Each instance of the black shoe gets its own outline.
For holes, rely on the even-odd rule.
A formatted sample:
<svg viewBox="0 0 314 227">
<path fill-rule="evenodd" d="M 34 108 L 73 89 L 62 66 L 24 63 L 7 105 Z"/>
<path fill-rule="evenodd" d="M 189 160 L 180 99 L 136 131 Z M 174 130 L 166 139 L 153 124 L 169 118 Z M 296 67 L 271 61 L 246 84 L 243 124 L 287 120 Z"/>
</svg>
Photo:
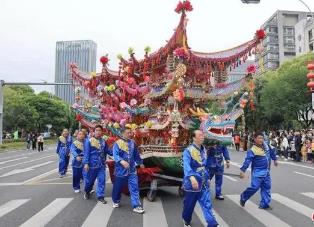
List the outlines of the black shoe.
<svg viewBox="0 0 314 227">
<path fill-rule="evenodd" d="M 245 200 L 244 202 L 241 198 L 240 200 L 240 204 L 243 208 L 245 205 Z"/>
<path fill-rule="evenodd" d="M 90 193 L 84 192 L 84 198 L 85 200 L 89 200 L 90 198 Z"/>
<path fill-rule="evenodd" d="M 259 209 L 269 210 L 273 210 L 274 209 L 270 206 L 266 207 L 259 206 Z"/>
<path fill-rule="evenodd" d="M 224 196 L 222 195 L 218 195 L 220 196 L 216 196 L 215 199 L 220 200 L 224 200 Z"/>
<path fill-rule="evenodd" d="M 103 198 L 98 198 L 98 202 L 100 202 L 104 204 L 107 204 L 107 201 Z"/>
</svg>

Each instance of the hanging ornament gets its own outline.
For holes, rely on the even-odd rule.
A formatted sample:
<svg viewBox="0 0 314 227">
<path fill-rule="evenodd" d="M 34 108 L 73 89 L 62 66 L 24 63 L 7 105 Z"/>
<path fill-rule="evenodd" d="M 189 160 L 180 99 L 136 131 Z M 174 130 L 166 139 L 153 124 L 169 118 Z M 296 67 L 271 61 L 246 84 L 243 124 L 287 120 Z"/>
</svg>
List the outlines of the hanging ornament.
<svg viewBox="0 0 314 227">
<path fill-rule="evenodd" d="M 102 56 L 100 59 L 100 62 L 104 65 L 105 65 L 109 62 L 108 55 L 104 55 L 106 56 Z"/>
</svg>

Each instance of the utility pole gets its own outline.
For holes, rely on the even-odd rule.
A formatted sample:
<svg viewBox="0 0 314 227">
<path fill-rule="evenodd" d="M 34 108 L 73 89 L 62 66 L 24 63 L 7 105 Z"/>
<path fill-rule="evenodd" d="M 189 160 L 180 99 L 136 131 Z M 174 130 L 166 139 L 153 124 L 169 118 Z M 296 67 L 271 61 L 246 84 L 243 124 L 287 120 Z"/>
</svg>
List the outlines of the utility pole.
<svg viewBox="0 0 314 227">
<path fill-rule="evenodd" d="M 4 80 L 0 80 L 0 145 L 4 144 L 3 143 L 3 102 L 4 99 L 3 94 L 3 89 L 5 85 L 12 85 L 10 86 L 19 85 L 64 85 L 69 86 L 67 85 L 72 85 L 72 83 L 61 83 L 43 82 L 5 82 Z"/>
</svg>

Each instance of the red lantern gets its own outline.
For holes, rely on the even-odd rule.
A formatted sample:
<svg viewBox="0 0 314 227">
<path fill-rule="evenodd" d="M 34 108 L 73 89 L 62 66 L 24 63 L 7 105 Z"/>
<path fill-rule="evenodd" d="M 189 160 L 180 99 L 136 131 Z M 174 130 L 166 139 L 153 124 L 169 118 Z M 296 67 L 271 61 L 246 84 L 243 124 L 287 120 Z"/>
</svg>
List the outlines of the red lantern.
<svg viewBox="0 0 314 227">
<path fill-rule="evenodd" d="M 311 81 L 307 83 L 307 87 L 309 87 L 312 91 L 314 88 L 314 81 Z"/>
<path fill-rule="evenodd" d="M 314 70 L 314 61 L 313 63 L 309 63 L 307 66 L 308 70 L 311 71 L 309 70 Z"/>
<path fill-rule="evenodd" d="M 100 58 L 100 62 L 104 65 L 107 64 L 109 60 L 107 56 L 103 56 Z"/>
<path fill-rule="evenodd" d="M 310 79 L 314 79 L 314 73 L 312 72 L 311 72 L 307 74 L 307 78 Z"/>
<path fill-rule="evenodd" d="M 307 67 L 309 71 L 308 75 L 307 73 L 307 78 L 309 79 L 309 83 L 308 81 L 307 86 L 313 94 L 314 90 L 314 62 L 309 62 L 311 63 L 308 63 Z"/>
</svg>

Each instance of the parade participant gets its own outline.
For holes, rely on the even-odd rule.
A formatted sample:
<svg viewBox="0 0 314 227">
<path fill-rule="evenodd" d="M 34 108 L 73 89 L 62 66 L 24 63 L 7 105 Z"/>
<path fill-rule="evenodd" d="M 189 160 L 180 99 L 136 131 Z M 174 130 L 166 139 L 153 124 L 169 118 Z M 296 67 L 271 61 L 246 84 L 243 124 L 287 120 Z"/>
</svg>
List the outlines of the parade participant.
<svg viewBox="0 0 314 227">
<path fill-rule="evenodd" d="M 73 189 L 75 193 L 79 193 L 80 191 L 80 182 L 82 178 L 83 165 L 82 161 L 83 155 L 83 147 L 85 135 L 84 132 L 80 131 L 78 131 L 76 136 L 77 140 L 73 142 L 73 143 L 71 146 L 71 153 L 73 158 L 72 162 L 73 182 Z"/>
<path fill-rule="evenodd" d="M 64 177 L 66 174 L 69 162 L 70 154 L 70 148 L 72 143 L 72 139 L 69 135 L 69 133 L 67 129 L 64 129 L 61 136 L 58 139 L 57 147 L 56 152 L 59 156 L 59 174 L 60 178 Z"/>
<path fill-rule="evenodd" d="M 183 166 L 184 172 L 183 187 L 185 194 L 183 205 L 183 211 L 182 216 L 185 227 L 191 226 L 190 225 L 192 218 L 193 211 L 197 201 L 198 201 L 202 209 L 208 227 L 219 226 L 213 214 L 212 209 L 210 193 L 209 180 L 209 175 L 205 167 L 207 162 L 206 151 L 202 144 L 203 144 L 204 140 L 204 135 L 202 131 L 196 130 L 193 134 L 193 143 L 184 150 L 183 155 Z"/>
<path fill-rule="evenodd" d="M 118 208 L 120 205 L 121 196 L 122 188 L 126 185 L 128 185 L 131 200 L 131 204 L 134 212 L 141 214 L 145 212 L 141 205 L 139 194 L 139 190 L 137 172 L 136 167 L 138 164 L 142 168 L 144 168 L 143 162 L 138 151 L 135 142 L 131 139 L 134 133 L 128 128 L 124 128 L 122 134 L 122 138 L 116 141 L 113 146 L 113 155 L 115 162 L 115 177 L 112 194 L 113 206 L 114 208 Z"/>
<path fill-rule="evenodd" d="M 84 187 L 84 199 L 90 199 L 90 194 L 93 188 L 94 183 L 97 177 L 97 182 L 96 195 L 99 202 L 105 204 L 108 202 L 104 198 L 105 191 L 106 167 L 106 158 L 108 154 L 112 156 L 112 152 L 104 140 L 102 139 L 103 129 L 101 125 L 97 125 L 95 128 L 95 132 L 93 137 L 84 140 L 84 155 L 83 159 L 84 169 L 83 174 L 85 186 Z"/>
<path fill-rule="evenodd" d="M 251 186 L 246 189 L 241 195 L 240 200 L 240 204 L 243 208 L 245 206 L 245 202 L 252 196 L 260 189 L 261 191 L 261 199 L 259 207 L 261 209 L 273 209 L 269 205 L 271 201 L 271 183 L 270 170 L 271 160 L 274 160 L 274 165 L 277 166 L 278 164 L 276 155 L 273 150 L 268 147 L 270 146 L 265 146 L 264 140 L 263 133 L 256 133 L 254 137 L 254 144 L 252 148 L 247 152 L 247 155 L 242 167 L 239 169 L 241 170 L 240 174 L 240 178 L 244 178 L 246 169 L 247 169 L 251 163 Z"/>
<path fill-rule="evenodd" d="M 215 141 L 213 146 L 208 149 L 208 157 L 207 166 L 209 174 L 210 180 L 215 176 L 215 198 L 219 200 L 224 200 L 224 198 L 221 192 L 223 180 L 224 166 L 224 159 L 226 162 L 226 167 L 229 168 L 230 166 L 230 161 L 229 152 L 226 146 L 222 145 L 219 145 L 219 141 Z"/>
</svg>

